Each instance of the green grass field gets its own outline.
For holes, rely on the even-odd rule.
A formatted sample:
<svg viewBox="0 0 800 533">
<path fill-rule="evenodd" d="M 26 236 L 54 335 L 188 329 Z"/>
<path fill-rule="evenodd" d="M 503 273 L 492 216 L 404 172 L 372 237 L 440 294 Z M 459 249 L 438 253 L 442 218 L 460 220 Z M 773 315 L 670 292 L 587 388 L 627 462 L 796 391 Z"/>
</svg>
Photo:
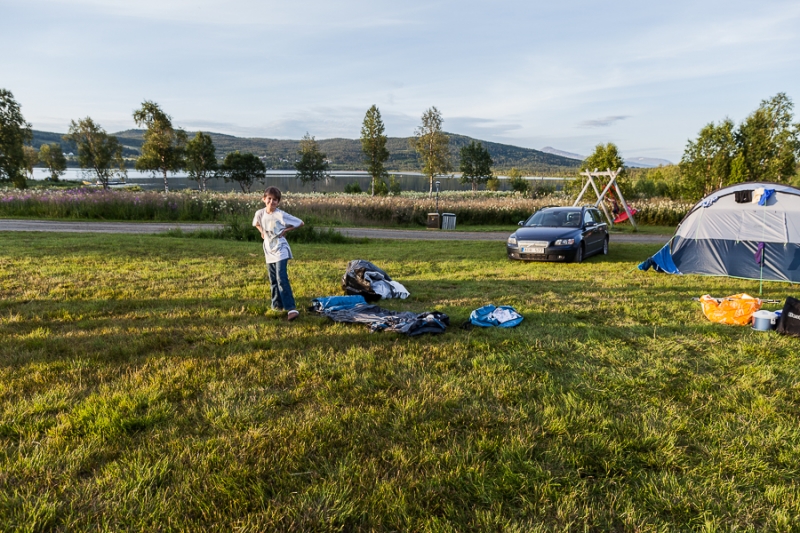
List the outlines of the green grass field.
<svg viewBox="0 0 800 533">
<path fill-rule="evenodd" d="M 388 309 L 446 312 L 453 324 L 444 335 L 409 338 L 390 333 L 369 334 L 364 326 L 336 324 L 304 312 L 293 324 L 268 309 L 266 273 L 259 244 L 157 236 L 2 233 L 0 237 L 0 530 L 19 531 L 792 531 L 800 527 L 800 339 L 707 322 L 693 296 L 758 292 L 758 282 L 693 276 L 673 277 L 631 270 L 660 246 L 615 245 L 609 254 L 577 265 L 510 263 L 498 243 L 377 241 L 343 245 L 295 244 L 290 276 L 301 308 L 314 297 L 338 294 L 347 260 L 362 258 L 377 263 L 412 292 L 408 300 L 383 302 Z M 513 330 L 459 329 L 471 310 L 487 303 L 514 305 L 526 320 Z M 763 298 L 782 299 L 800 292 L 796 286 L 765 282 Z"/>
</svg>

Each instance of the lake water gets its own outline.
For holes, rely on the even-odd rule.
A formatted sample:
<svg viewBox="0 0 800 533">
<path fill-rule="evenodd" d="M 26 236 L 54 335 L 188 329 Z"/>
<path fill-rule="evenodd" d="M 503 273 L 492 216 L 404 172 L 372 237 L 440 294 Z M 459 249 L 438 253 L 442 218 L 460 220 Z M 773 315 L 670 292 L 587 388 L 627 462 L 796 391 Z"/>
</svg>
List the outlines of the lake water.
<svg viewBox="0 0 800 533">
<path fill-rule="evenodd" d="M 343 192 L 346 185 L 357 182 L 363 191 L 369 191 L 371 179 L 367 173 L 357 171 L 345 172 L 331 172 L 331 177 L 326 181 L 317 182 L 316 187 L 317 192 Z M 263 182 L 254 182 L 251 191 L 261 191 L 267 186 L 277 186 L 282 192 L 311 192 L 313 187 L 309 184 L 303 187 L 292 171 L 267 171 L 267 179 Z M 146 190 L 163 190 L 163 176 L 153 177 L 152 173 L 133 170 L 128 170 L 127 183 L 137 185 Z M 404 191 L 428 192 L 429 188 L 428 178 L 421 173 L 394 173 Z M 198 189 L 198 183 L 189 179 L 186 173 L 168 174 L 168 185 L 170 190 Z M 212 179 L 207 182 L 207 188 L 212 191 L 241 192 L 239 184 L 218 179 Z M 96 181 L 93 173 L 71 168 L 59 179 L 74 181 Z M 470 184 L 461 184 L 458 178 L 437 178 L 440 182 L 440 190 L 471 190 Z M 540 177 L 530 177 L 526 179 L 536 182 L 542 181 L 560 188 L 563 182 L 562 178 Z M 34 179 L 43 180 L 49 176 L 46 169 L 34 168 Z M 500 177 L 500 190 L 510 190 L 507 180 Z"/>
</svg>

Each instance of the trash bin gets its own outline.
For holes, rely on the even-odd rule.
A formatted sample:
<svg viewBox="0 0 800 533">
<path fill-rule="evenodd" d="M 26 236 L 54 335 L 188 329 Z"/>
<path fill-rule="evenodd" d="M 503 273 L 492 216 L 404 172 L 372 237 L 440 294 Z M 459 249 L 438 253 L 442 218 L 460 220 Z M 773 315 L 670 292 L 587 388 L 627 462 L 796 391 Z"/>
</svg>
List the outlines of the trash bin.
<svg viewBox="0 0 800 533">
<path fill-rule="evenodd" d="M 428 213 L 427 218 L 427 223 L 426 225 L 427 229 L 440 229 L 440 218 L 439 213 Z"/>
<path fill-rule="evenodd" d="M 441 229 L 446 230 L 451 230 L 455 229 L 456 223 L 456 215 L 452 213 L 442 213 L 442 222 Z"/>
</svg>

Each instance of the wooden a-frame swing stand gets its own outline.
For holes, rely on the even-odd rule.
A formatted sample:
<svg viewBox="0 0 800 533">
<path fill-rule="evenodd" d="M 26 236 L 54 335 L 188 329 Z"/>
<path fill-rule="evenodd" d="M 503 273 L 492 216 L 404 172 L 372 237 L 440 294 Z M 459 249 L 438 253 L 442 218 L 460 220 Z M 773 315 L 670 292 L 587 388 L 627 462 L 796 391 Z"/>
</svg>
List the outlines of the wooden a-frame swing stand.
<svg viewBox="0 0 800 533">
<path fill-rule="evenodd" d="M 633 214 L 624 197 L 616 180 L 622 169 L 621 167 L 614 171 L 608 170 L 600 172 L 599 170 L 581 172 L 580 175 L 587 177 L 587 181 L 572 206 L 578 206 L 587 190 L 590 184 L 598 198 L 596 202 L 593 207 L 601 207 L 612 228 L 615 220 L 610 216 L 606 206 L 603 201 L 605 197 L 612 188 L 618 197 L 623 208 L 635 231 L 637 228 Z M 608 177 L 609 181 L 602 191 L 600 192 L 595 182 L 595 178 L 601 177 Z"/>
</svg>

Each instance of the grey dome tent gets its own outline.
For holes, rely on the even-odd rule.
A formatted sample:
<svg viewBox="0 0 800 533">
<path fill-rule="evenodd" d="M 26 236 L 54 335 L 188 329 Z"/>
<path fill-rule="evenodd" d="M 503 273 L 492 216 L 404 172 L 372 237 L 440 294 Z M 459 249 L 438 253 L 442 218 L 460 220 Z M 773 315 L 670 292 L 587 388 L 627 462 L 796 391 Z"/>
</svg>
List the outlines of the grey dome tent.
<svg viewBox="0 0 800 533">
<path fill-rule="evenodd" d="M 726 187 L 711 193 L 693 207 L 680 223 L 674 236 L 661 250 L 638 266 L 641 271 L 652 267 L 657 271 L 675 274 L 695 274 L 790 282 L 800 282 L 800 190 L 790 186 L 773 183 L 749 182 Z"/>
</svg>

